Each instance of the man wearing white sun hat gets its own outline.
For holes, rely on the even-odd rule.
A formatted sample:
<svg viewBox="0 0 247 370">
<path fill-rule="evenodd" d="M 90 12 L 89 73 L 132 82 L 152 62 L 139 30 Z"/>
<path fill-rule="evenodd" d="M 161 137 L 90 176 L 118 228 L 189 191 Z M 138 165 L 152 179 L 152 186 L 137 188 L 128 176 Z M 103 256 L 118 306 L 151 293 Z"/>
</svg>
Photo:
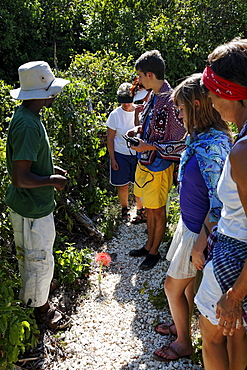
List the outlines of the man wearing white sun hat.
<svg viewBox="0 0 247 370">
<path fill-rule="evenodd" d="M 7 167 L 11 182 L 6 193 L 6 203 L 10 210 L 10 215 L 13 228 L 19 267 L 22 280 L 22 286 L 20 292 L 20 297 L 27 306 L 35 308 L 34 312 L 38 322 L 45 324 L 51 329 L 60 330 L 70 325 L 70 319 L 58 310 L 50 307 L 48 297 L 54 269 L 53 245 L 55 237 L 55 230 L 53 212 L 55 206 L 54 197 L 54 189 L 63 190 L 66 183 L 66 171 L 53 166 L 51 151 L 48 137 L 40 117 L 40 112 L 43 107 L 49 108 L 58 94 L 69 81 L 61 78 L 56 78 L 52 72 L 50 67 L 45 61 L 33 61 L 20 66 L 18 70 L 20 82 L 20 88 L 9 91 L 13 99 L 22 100 L 22 104 L 16 108 L 9 126 L 6 150 Z"/>
</svg>

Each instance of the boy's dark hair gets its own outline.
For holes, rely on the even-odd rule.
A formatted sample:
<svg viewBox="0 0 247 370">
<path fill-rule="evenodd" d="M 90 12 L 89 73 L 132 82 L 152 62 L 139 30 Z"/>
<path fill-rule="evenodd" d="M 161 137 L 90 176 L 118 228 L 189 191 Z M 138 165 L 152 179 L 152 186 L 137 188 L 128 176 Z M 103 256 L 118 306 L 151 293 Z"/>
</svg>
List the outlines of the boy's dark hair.
<svg viewBox="0 0 247 370">
<path fill-rule="evenodd" d="M 155 75 L 158 80 L 164 80 L 165 74 L 165 63 L 163 58 L 158 50 L 150 50 L 152 51 L 147 51 L 138 58 L 135 64 L 135 68 L 140 71 L 144 73 L 145 75 L 149 72 L 151 72 Z"/>
</svg>

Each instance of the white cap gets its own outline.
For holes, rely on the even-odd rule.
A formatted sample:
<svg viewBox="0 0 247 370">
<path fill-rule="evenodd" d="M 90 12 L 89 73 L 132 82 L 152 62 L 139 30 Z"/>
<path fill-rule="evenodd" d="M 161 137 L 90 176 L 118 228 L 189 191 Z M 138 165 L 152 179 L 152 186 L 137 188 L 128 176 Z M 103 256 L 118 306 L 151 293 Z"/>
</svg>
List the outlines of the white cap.
<svg viewBox="0 0 247 370">
<path fill-rule="evenodd" d="M 142 100 L 147 96 L 148 92 L 148 91 L 144 89 L 139 89 L 141 90 L 138 90 L 134 97 L 133 101 L 135 102 L 136 101 Z"/>
</svg>

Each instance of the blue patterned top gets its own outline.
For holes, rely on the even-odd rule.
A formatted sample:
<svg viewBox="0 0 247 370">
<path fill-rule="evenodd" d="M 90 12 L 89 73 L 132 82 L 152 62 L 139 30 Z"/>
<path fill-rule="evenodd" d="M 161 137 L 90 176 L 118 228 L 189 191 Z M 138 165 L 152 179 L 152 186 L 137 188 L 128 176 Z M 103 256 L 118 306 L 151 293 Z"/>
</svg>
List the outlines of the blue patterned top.
<svg viewBox="0 0 247 370">
<path fill-rule="evenodd" d="M 232 146 L 231 140 L 227 134 L 211 127 L 208 132 L 204 132 L 199 134 L 194 133 L 193 137 L 188 134 L 186 141 L 187 146 L 181 157 L 178 177 L 178 181 L 181 181 L 185 170 L 186 164 L 191 157 L 195 155 L 203 178 L 208 189 L 209 200 L 210 204 L 210 222 L 218 222 L 221 212 L 222 204 L 217 195 L 217 186 L 226 158 L 229 153 Z"/>
</svg>

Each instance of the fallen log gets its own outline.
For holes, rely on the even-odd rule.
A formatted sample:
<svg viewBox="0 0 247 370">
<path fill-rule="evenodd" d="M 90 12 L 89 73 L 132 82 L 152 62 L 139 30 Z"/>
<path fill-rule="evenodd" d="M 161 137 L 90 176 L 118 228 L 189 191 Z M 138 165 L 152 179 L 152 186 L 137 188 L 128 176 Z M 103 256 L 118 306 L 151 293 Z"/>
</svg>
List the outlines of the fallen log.
<svg viewBox="0 0 247 370">
<path fill-rule="evenodd" d="M 97 243 L 98 242 L 102 244 L 104 241 L 104 236 L 97 228 L 93 222 L 85 213 L 82 208 L 78 209 L 78 205 L 75 200 L 71 197 L 68 197 L 64 199 L 61 199 L 62 204 L 66 205 L 67 206 L 67 210 L 71 215 L 73 217 L 84 227 L 86 233 L 92 237 L 97 239 Z"/>
</svg>

